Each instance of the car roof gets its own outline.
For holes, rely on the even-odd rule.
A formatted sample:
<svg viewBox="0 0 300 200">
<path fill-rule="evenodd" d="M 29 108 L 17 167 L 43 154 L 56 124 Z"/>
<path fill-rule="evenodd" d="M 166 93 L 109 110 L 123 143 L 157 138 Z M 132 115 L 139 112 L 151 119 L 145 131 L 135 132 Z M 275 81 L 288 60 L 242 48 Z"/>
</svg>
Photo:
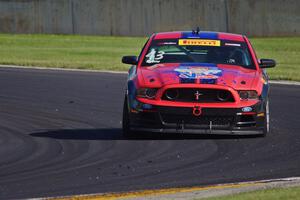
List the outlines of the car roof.
<svg viewBox="0 0 300 200">
<path fill-rule="evenodd" d="M 228 40 L 240 42 L 244 42 L 245 40 L 243 35 L 237 34 L 220 32 L 202 31 L 197 32 L 195 31 L 176 31 L 172 32 L 164 32 L 156 33 L 154 36 L 154 40 L 163 39 L 207 39 L 224 40 Z"/>
</svg>

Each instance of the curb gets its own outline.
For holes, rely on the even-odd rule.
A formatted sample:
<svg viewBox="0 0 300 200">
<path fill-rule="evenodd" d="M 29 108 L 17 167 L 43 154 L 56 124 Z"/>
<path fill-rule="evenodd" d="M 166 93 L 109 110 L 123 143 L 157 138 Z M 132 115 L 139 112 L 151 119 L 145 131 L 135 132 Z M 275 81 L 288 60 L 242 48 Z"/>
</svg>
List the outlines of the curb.
<svg viewBox="0 0 300 200">
<path fill-rule="evenodd" d="M 211 197 L 220 197 L 220 196 L 236 194 L 244 192 L 256 191 L 260 190 L 276 188 L 296 187 L 300 186 L 300 177 L 289 177 L 291 178 L 272 179 L 256 181 L 244 182 L 233 183 L 225 184 L 220 184 L 208 186 L 200 186 L 180 188 L 157 189 L 155 190 L 146 190 L 118 193 L 100 193 L 77 195 L 55 197 L 37 198 L 38 199 L 61 200 L 82 200 L 86 199 L 101 200 L 111 199 L 118 200 L 116 199 L 129 200 L 169 200 L 174 199 L 178 200 L 195 199 L 199 199 Z"/>
</svg>

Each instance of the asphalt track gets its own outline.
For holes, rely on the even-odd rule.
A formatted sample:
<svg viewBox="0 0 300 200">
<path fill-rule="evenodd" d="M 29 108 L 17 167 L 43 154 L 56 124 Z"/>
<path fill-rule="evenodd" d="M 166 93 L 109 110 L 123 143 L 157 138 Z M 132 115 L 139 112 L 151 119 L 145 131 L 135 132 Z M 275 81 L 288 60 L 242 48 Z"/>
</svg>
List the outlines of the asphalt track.
<svg viewBox="0 0 300 200">
<path fill-rule="evenodd" d="M 265 138 L 243 137 L 176 135 L 147 135 L 130 140 L 123 138 L 121 132 L 121 117 L 126 75 L 122 74 L 56 71 L 50 70 L 18 69 L 0 68 L 0 199 L 9 199 L 93 193 L 130 191 L 135 190 L 195 186 L 296 176 L 300 176 L 300 100 L 300 86 L 272 85 L 270 99 L 272 133 Z"/>
</svg>

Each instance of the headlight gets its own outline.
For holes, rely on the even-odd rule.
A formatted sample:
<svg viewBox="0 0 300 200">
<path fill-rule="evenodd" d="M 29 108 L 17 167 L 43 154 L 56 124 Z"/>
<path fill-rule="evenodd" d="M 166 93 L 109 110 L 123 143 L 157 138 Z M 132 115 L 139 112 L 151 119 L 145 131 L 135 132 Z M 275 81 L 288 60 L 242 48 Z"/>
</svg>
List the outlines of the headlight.
<svg viewBox="0 0 300 200">
<path fill-rule="evenodd" d="M 249 91 L 246 91 L 246 90 L 244 91 L 239 91 L 239 95 L 241 100 L 246 100 L 251 99 L 249 100 L 254 99 L 258 99 L 258 95 L 256 91 L 251 91 L 253 90 Z"/>
<path fill-rule="evenodd" d="M 143 98 L 154 99 L 157 92 L 157 89 L 155 88 L 141 88 L 137 90 L 137 97 Z"/>
</svg>

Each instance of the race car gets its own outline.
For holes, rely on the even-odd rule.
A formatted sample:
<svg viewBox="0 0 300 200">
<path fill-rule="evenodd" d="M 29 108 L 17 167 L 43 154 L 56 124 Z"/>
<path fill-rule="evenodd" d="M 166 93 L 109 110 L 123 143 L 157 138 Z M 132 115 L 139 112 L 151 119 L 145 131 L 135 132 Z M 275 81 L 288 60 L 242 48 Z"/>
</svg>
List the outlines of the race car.
<svg viewBox="0 0 300 200">
<path fill-rule="evenodd" d="M 243 35 L 227 33 L 195 30 L 182 32 L 165 32 L 153 34 L 145 44 L 139 56 L 125 56 L 121 59 L 123 63 L 132 65 L 129 70 L 123 112 L 122 129 L 126 137 L 142 132 L 175 133 L 208 134 L 247 135 L 259 135 L 264 136 L 270 131 L 269 106 L 268 96 L 269 92 L 268 77 L 264 68 L 275 67 L 276 63 L 273 59 L 262 59 L 258 60 L 255 52 L 248 38 Z"/>
</svg>

